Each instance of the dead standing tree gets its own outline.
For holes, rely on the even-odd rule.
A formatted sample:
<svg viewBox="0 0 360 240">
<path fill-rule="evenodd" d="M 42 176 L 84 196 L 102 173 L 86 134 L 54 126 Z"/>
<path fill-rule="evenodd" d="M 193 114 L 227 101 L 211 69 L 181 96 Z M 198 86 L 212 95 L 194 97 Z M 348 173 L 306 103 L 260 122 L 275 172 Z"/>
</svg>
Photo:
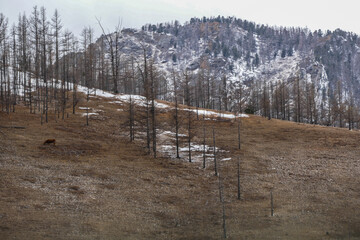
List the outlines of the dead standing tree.
<svg viewBox="0 0 360 240">
<path fill-rule="evenodd" d="M 214 160 L 214 164 L 215 176 L 218 176 L 217 162 L 216 155 L 216 147 L 215 134 L 215 130 L 213 127 L 213 150 Z"/>
<path fill-rule="evenodd" d="M 58 12 L 56 8 L 52 19 L 52 24 L 51 24 L 54 31 L 53 34 L 55 42 L 55 82 L 54 95 L 55 103 L 57 100 L 57 85 L 60 78 L 59 71 L 60 71 L 59 60 L 60 62 L 59 47 L 59 41 L 60 33 L 62 26 L 59 13 Z M 56 112 L 59 111 L 59 104 L 56 104 L 55 110 L 55 114 L 56 116 Z"/>
<path fill-rule="evenodd" d="M 17 88 L 16 88 L 18 84 L 18 64 L 17 43 L 16 45 L 17 37 L 16 28 L 14 24 L 12 27 L 11 33 L 12 37 L 12 68 L 13 72 L 12 91 L 10 90 L 9 93 L 9 111 L 11 111 L 11 105 L 12 107 L 12 111 L 15 112 L 16 98 Z"/>
<path fill-rule="evenodd" d="M 222 208 L 222 219 L 223 225 L 222 223 L 223 229 L 223 238 L 227 238 L 226 225 L 226 216 L 225 209 L 224 192 L 222 178 L 220 174 L 220 173 L 218 174 L 219 188 L 220 201 Z"/>
<path fill-rule="evenodd" d="M 191 149 L 191 140 L 193 136 L 192 129 L 192 120 L 193 122 L 192 115 L 192 109 L 189 108 L 191 104 L 192 98 L 191 83 L 190 85 L 191 79 L 191 78 L 187 71 L 186 70 L 183 74 L 184 77 L 183 84 L 184 93 L 183 98 L 185 103 L 188 107 L 187 117 L 187 121 L 188 141 L 188 156 L 189 162 L 192 162 Z"/>
<path fill-rule="evenodd" d="M 28 104 L 28 102 L 26 98 L 27 96 L 27 79 L 28 65 L 29 67 L 28 60 L 29 51 L 28 48 L 29 44 L 28 31 L 27 32 L 28 26 L 28 21 L 26 17 L 25 12 L 22 16 L 20 15 L 19 14 L 18 30 L 17 28 L 18 33 L 18 37 L 19 59 L 19 67 L 21 70 L 23 90 L 23 100 L 26 107 Z"/>
<path fill-rule="evenodd" d="M 130 142 L 134 141 L 135 136 L 134 129 L 134 103 L 132 97 L 132 95 L 130 95 L 129 100 L 129 128 Z"/>
<path fill-rule="evenodd" d="M 175 130 L 175 135 L 176 153 L 176 158 L 180 158 L 179 153 L 179 117 L 178 98 L 178 93 L 177 77 L 175 72 L 173 69 L 172 74 L 173 79 L 174 95 L 174 101 L 175 105 L 174 112 Z"/>
<path fill-rule="evenodd" d="M 69 81 L 70 63 L 70 56 L 71 58 L 70 52 L 72 33 L 66 30 L 64 31 L 62 42 L 62 51 L 64 56 L 62 60 L 63 66 L 62 65 L 63 71 L 63 78 L 61 82 L 61 100 L 62 120 L 66 119 L 65 118 L 65 116 L 67 101 L 68 97 L 66 97 L 66 93 L 68 94 L 69 90 L 67 86 L 66 88 L 66 82 L 68 86 Z M 88 34 L 87 39 L 90 45 L 91 41 L 91 31 L 90 27 L 86 33 Z M 87 85 L 88 87 L 88 82 L 91 82 L 91 77 L 85 74 L 86 75 L 86 79 Z M 87 71 L 91 72 L 91 68 L 89 66 Z M 86 51 L 85 49 L 84 52 Z"/>
<path fill-rule="evenodd" d="M 96 18 L 97 21 L 103 33 L 103 36 L 106 40 L 109 46 L 109 50 L 111 62 L 111 69 L 113 81 L 113 91 L 116 95 L 118 92 L 118 86 L 119 72 L 120 58 L 119 51 L 120 51 L 118 42 L 119 42 L 120 37 L 121 33 L 121 24 L 120 20 L 115 28 L 115 32 L 112 34 L 106 34 L 104 29 L 101 23 L 100 19 Z"/>
<path fill-rule="evenodd" d="M 237 191 L 238 193 L 237 197 L 239 201 L 241 198 L 241 193 L 240 178 L 240 158 L 238 157 L 237 172 L 238 187 Z"/>
<path fill-rule="evenodd" d="M 77 68 L 78 64 L 77 56 L 78 48 L 78 42 L 73 35 L 72 42 L 72 57 L 73 55 L 72 67 L 73 93 L 72 97 L 73 99 L 72 107 L 73 109 L 72 113 L 75 114 L 76 108 L 77 102 L 78 104 L 77 95 L 77 74 L 76 74 L 78 70 Z"/>
<path fill-rule="evenodd" d="M 188 152 L 189 150 L 188 154 L 189 162 L 192 162 L 191 155 L 191 140 L 192 134 L 191 130 L 192 126 L 191 127 L 192 115 L 190 108 L 188 111 L 188 125 L 187 123 L 188 127 Z"/>
<path fill-rule="evenodd" d="M 42 73 L 43 81 L 45 84 L 45 98 L 43 104 L 43 112 L 45 112 L 45 118 L 46 124 L 48 121 L 48 93 L 47 64 L 47 38 L 49 26 L 49 22 L 47 21 L 46 14 L 46 9 L 43 7 L 41 7 L 40 12 L 40 21 L 41 37 L 42 57 Z"/>
<path fill-rule="evenodd" d="M 205 119 L 205 111 L 203 114 L 202 126 L 203 124 L 202 128 L 203 126 L 203 167 L 205 170 L 206 166 L 206 134 Z"/>
<path fill-rule="evenodd" d="M 150 89 L 151 107 L 151 111 L 152 131 L 152 145 L 153 155 L 155 159 L 157 156 L 156 144 L 157 142 L 156 125 L 156 109 L 155 105 L 156 91 L 157 88 L 156 83 L 156 77 L 157 79 L 156 73 L 157 75 L 153 59 L 152 61 L 151 59 L 149 68 L 150 82 Z"/>
<path fill-rule="evenodd" d="M 134 96 L 133 96 L 130 94 L 128 98 L 126 98 L 124 102 L 124 106 L 123 110 L 127 113 L 127 117 L 125 122 L 123 123 L 121 127 L 124 128 L 128 128 L 129 132 L 129 141 L 132 142 L 135 140 L 135 123 L 136 115 L 135 108 L 136 106 Z"/>
<path fill-rule="evenodd" d="M 34 100 L 34 109 L 33 113 L 35 114 L 36 110 L 37 107 L 39 112 L 40 110 L 40 88 L 41 90 L 39 81 L 40 75 L 40 19 L 39 12 L 37 8 L 37 6 L 36 5 L 33 9 L 32 15 L 30 19 L 30 22 L 31 36 L 32 34 L 31 41 L 34 52 L 33 50 L 34 57 L 33 55 L 34 63 L 34 69 L 33 69 L 36 82 L 35 90 L 37 91 L 36 97 Z"/>
<path fill-rule="evenodd" d="M 89 109 L 88 105 L 89 99 L 89 94 L 88 67 L 89 67 L 88 60 L 88 41 L 89 43 L 88 36 L 88 28 L 85 27 L 82 32 L 82 38 L 83 52 L 84 50 L 83 56 L 83 60 L 82 73 L 83 81 L 81 82 L 85 83 L 85 84 L 87 88 L 87 94 L 86 101 L 87 99 L 86 114 L 86 124 L 88 127 L 89 123 Z"/>
<path fill-rule="evenodd" d="M 6 34 L 8 26 L 8 21 L 2 13 L 0 13 L 0 48 L 1 60 L 0 81 L 0 94 L 1 108 L 2 112 L 4 110 L 5 100 L 5 96 L 6 88 L 5 90 L 7 68 L 8 64 L 6 64 L 7 58 L 7 34 Z"/>
<path fill-rule="evenodd" d="M 143 69 L 138 63 L 138 69 L 142 78 L 143 86 L 143 95 L 145 96 L 146 102 L 146 115 L 145 120 L 146 118 L 146 140 L 147 138 L 146 144 L 149 154 L 150 152 L 150 144 L 151 140 L 150 133 L 150 111 L 149 102 L 150 94 L 148 66 L 146 53 L 146 49 L 144 45 L 142 45 L 143 49 L 143 59 L 144 57 Z"/>
<path fill-rule="evenodd" d="M 142 45 L 143 49 L 143 55 L 144 59 L 143 68 L 138 65 L 138 69 L 142 78 L 144 90 L 143 91 L 145 96 L 146 102 L 146 132 L 147 140 L 146 144 L 149 154 L 151 150 L 150 146 L 152 141 L 152 150 L 155 159 L 157 156 L 157 135 L 156 128 L 157 124 L 156 119 L 156 98 L 157 94 L 159 73 L 155 66 L 154 60 L 150 59 L 148 62 L 146 54 L 146 49 L 144 45 Z"/>
</svg>

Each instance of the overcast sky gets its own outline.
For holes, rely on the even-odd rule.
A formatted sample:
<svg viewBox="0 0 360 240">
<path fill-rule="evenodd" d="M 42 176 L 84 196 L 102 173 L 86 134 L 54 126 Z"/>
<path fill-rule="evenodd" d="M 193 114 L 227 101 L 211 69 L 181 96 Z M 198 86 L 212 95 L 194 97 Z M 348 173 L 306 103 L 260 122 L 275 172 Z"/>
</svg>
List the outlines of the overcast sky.
<svg viewBox="0 0 360 240">
<path fill-rule="evenodd" d="M 312 30 L 321 29 L 325 30 L 328 29 L 333 30 L 337 28 L 354 32 L 360 35 L 360 27 L 359 0 L 353 0 L 239 0 L 235 1 L 231 0 L 219 0 L 215 1 L 211 0 L 0 0 L 0 11 L 8 17 L 11 24 L 16 21 L 19 13 L 25 12 L 29 16 L 34 5 L 45 6 L 49 19 L 53 14 L 54 10 L 57 8 L 60 14 L 64 26 L 78 35 L 84 26 L 92 26 L 95 30 L 97 36 L 101 34 L 100 29 L 97 24 L 95 16 L 101 19 L 105 29 L 113 30 L 119 19 L 121 19 L 123 27 L 139 28 L 146 23 L 151 23 L 170 22 L 175 19 L 183 23 L 192 17 L 213 16 L 223 15 L 224 16 L 233 16 L 263 24 L 282 26 L 307 27 Z"/>
</svg>

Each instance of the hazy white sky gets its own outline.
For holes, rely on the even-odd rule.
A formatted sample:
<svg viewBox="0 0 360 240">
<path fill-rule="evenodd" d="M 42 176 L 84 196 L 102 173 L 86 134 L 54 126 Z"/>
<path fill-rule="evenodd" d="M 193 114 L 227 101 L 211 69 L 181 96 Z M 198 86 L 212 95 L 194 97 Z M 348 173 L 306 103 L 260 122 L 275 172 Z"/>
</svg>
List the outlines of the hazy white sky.
<svg viewBox="0 0 360 240">
<path fill-rule="evenodd" d="M 119 19 L 122 19 L 122 27 L 130 27 L 139 28 L 146 23 L 152 23 L 169 22 L 176 19 L 183 23 L 192 17 L 213 16 L 223 15 L 226 16 L 233 16 L 263 24 L 282 26 L 308 27 L 312 30 L 321 29 L 328 29 L 333 30 L 337 28 L 354 32 L 360 35 L 360 0 L 354 0 L 236 0 L 156 0 L 0 0 L 0 11 L 8 17 L 11 24 L 16 21 L 19 13 L 25 11 L 29 16 L 34 5 L 43 6 L 47 9 L 49 19 L 51 17 L 56 7 L 61 16 L 64 27 L 69 29 L 78 35 L 82 28 L 89 25 L 94 27 L 97 36 L 101 34 L 100 30 L 97 25 L 95 17 L 101 18 L 104 27 L 112 31 Z"/>
</svg>

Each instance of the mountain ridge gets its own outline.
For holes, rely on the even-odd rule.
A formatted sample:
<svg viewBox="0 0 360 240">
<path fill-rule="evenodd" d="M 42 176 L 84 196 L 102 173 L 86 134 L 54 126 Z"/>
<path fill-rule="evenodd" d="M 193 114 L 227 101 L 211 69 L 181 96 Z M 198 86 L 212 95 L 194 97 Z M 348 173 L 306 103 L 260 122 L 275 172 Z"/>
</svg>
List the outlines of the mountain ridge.
<svg viewBox="0 0 360 240">
<path fill-rule="evenodd" d="M 262 101 L 251 99 L 253 94 L 258 95 L 261 90 L 275 88 L 285 82 L 289 92 L 293 91 L 295 79 L 299 78 L 301 91 L 300 101 L 304 106 L 308 101 L 306 94 L 313 87 L 313 100 L 316 109 L 311 110 L 317 119 L 312 119 L 309 114 L 290 109 L 288 113 L 280 113 L 280 115 L 289 115 L 283 118 L 291 120 L 330 125 L 339 125 L 344 126 L 338 118 L 338 112 L 332 116 L 324 116 L 333 108 L 332 112 L 345 111 L 346 105 L 358 106 L 360 98 L 359 86 L 360 74 L 359 68 L 360 64 L 360 42 L 356 34 L 338 29 L 324 33 L 320 30 L 312 32 L 305 28 L 296 28 L 270 27 L 232 17 L 225 18 L 220 16 L 215 18 L 193 18 L 182 26 L 176 21 L 171 23 L 147 24 L 140 29 L 122 29 L 119 44 L 122 60 L 126 62 L 130 58 L 141 59 L 144 51 L 147 57 L 155 62 L 157 68 L 163 72 L 165 79 L 171 79 L 172 70 L 180 73 L 186 71 L 192 75 L 190 82 L 193 87 L 202 83 L 208 78 L 213 78 L 216 86 L 219 90 L 211 96 L 213 100 L 226 92 L 227 106 L 220 102 L 211 107 L 220 109 L 224 108 L 236 112 L 236 93 L 241 87 L 244 91 L 242 99 L 245 107 L 240 107 L 237 111 L 247 109 L 251 112 L 276 117 L 275 110 L 272 105 L 275 101 L 275 97 L 271 92 L 262 102 L 269 101 L 271 106 L 260 106 Z M 296 105 L 294 96 L 288 96 L 289 105 Z M 202 107 L 209 106 L 209 103 L 204 104 L 196 103 Z M 98 46 L 105 34 L 96 41 Z M 171 89 L 171 81 L 167 80 L 167 84 Z M 331 106 L 335 100 L 338 106 Z M 166 95 L 159 98 L 167 99 Z M 198 84 L 196 79 L 202 79 Z M 126 93 L 126 89 L 119 90 Z"/>
</svg>

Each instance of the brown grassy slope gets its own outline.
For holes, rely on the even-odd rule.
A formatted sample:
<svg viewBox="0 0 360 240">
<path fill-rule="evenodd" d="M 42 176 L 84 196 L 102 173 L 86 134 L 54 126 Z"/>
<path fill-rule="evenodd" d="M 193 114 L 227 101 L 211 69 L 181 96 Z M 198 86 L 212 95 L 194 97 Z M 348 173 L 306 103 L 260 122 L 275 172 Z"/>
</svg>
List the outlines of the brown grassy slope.
<svg viewBox="0 0 360 240">
<path fill-rule="evenodd" d="M 178 160 L 162 157 L 155 159 L 148 155 L 144 146 L 145 139 L 138 134 L 136 143 L 128 143 L 127 130 L 120 124 L 126 121 L 126 112 L 117 111 L 118 106 L 100 98 L 92 98 L 90 106 L 104 111 L 90 118 L 90 126 L 85 126 L 85 118 L 78 114 L 70 116 L 64 120 L 58 119 L 56 124 L 53 115 L 48 124 L 40 125 L 40 116 L 29 114 L 27 109 L 19 106 L 16 113 L 8 115 L 0 112 L 0 126 L 25 126 L 25 129 L 0 128 L 0 239 L 219 239 L 222 235 L 221 207 L 219 203 L 218 180 L 213 174 L 213 164 L 209 162 L 205 170 L 201 168 L 201 163 L 187 163 L 186 159 Z M 215 126 L 218 147 L 227 151 L 218 158 L 232 157 L 232 161 L 220 161 L 220 170 L 224 183 L 228 235 L 230 239 L 307 239 L 360 238 L 360 192 L 359 133 L 341 129 L 312 126 L 274 120 L 269 121 L 259 117 L 242 118 L 242 151 L 237 151 L 237 124 L 230 121 L 219 122 L 207 121 L 207 144 L 211 146 L 210 129 Z M 236 200 L 236 157 L 241 155 L 242 201 Z M 160 129 L 170 129 L 170 116 L 163 112 L 159 117 Z M 194 140 L 201 141 L 203 123 L 195 121 L 194 130 L 196 134 Z M 275 217 L 270 217 L 270 190 L 274 193 Z M 56 138 L 56 146 L 42 146 L 43 141 L 49 138 Z"/>
</svg>

